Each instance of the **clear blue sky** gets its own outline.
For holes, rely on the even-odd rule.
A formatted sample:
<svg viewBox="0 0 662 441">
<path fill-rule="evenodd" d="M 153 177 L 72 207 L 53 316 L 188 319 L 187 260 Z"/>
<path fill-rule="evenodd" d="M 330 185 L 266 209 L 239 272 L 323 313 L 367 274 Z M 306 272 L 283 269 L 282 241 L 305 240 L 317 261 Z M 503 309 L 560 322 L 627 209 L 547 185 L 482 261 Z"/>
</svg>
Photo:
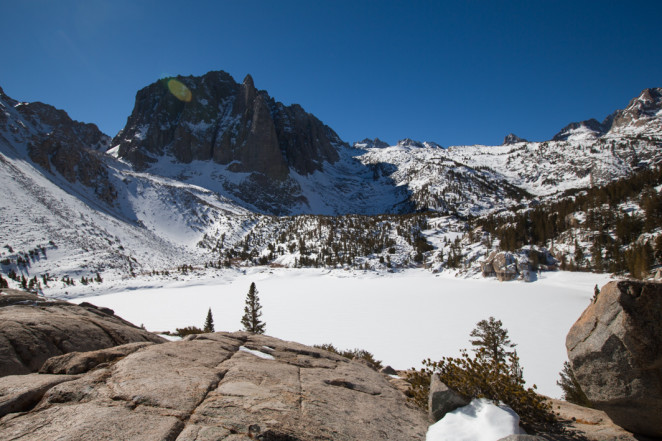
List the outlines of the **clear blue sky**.
<svg viewBox="0 0 662 441">
<path fill-rule="evenodd" d="M 42 101 L 66 110 L 74 119 L 95 123 L 112 137 L 122 128 L 132 109 L 136 91 L 165 75 L 200 75 L 212 70 L 226 70 L 239 82 L 250 72 L 257 87 L 286 104 L 298 103 L 334 129 L 347 142 L 376 136 L 391 143 L 406 137 L 443 144 L 500 144 L 508 132 L 533 140 L 548 140 L 568 123 L 593 117 L 600 120 L 616 109 L 625 107 L 644 87 L 662 87 L 662 1 L 580 1 L 512 0 L 417 1 L 273 0 L 202 1 L 92 0 L 0 0 L 0 86 L 13 98 L 24 101 Z"/>
</svg>

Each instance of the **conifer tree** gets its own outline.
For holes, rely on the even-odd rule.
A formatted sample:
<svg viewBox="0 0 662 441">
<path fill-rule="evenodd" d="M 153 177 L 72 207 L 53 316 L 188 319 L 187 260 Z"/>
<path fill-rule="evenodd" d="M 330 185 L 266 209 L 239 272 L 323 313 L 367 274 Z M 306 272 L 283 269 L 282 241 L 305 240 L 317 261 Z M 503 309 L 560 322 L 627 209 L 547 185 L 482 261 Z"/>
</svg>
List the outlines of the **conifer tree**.
<svg viewBox="0 0 662 441">
<path fill-rule="evenodd" d="M 508 331 L 504 329 L 501 320 L 497 320 L 492 316 L 487 320 L 481 320 L 472 331 L 470 336 L 475 338 L 469 342 L 478 348 L 474 349 L 478 358 L 483 358 L 488 360 L 496 367 L 505 366 L 508 359 L 514 355 L 514 351 L 508 351 L 509 348 L 513 348 L 517 345 L 512 343 L 508 335 Z"/>
<path fill-rule="evenodd" d="M 241 321 L 245 331 L 255 334 L 264 334 L 265 330 L 266 324 L 260 320 L 262 314 L 258 296 L 258 292 L 256 288 L 255 283 L 251 283 L 245 302 L 244 314 Z"/>
<path fill-rule="evenodd" d="M 563 390 L 563 397 L 566 401 L 586 407 L 593 407 L 590 401 L 586 396 L 576 378 L 569 362 L 566 361 L 560 374 L 561 379 L 556 382 Z"/>
<path fill-rule="evenodd" d="M 206 333 L 211 333 L 215 332 L 214 325 L 213 317 L 212 315 L 211 308 L 209 308 L 206 318 L 203 330 Z"/>
</svg>

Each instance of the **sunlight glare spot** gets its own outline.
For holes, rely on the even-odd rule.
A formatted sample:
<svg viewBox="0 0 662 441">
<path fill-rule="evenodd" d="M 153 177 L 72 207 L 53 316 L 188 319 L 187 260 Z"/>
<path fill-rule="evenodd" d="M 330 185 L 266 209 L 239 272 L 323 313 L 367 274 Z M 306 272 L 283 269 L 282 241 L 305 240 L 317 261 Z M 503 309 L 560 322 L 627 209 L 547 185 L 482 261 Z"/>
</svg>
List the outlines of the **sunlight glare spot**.
<svg viewBox="0 0 662 441">
<path fill-rule="evenodd" d="M 192 94 L 188 87 L 184 84 L 176 79 L 173 78 L 168 80 L 167 85 L 169 90 L 175 97 L 181 101 L 186 102 L 190 102 L 192 98 Z"/>
</svg>

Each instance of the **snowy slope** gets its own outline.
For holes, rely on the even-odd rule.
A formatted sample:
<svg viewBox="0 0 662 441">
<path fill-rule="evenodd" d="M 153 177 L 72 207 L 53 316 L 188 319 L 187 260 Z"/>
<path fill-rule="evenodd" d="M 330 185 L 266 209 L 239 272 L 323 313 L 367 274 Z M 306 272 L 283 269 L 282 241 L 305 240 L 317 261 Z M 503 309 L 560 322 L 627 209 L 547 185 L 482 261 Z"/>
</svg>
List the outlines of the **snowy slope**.
<svg viewBox="0 0 662 441">
<path fill-rule="evenodd" d="M 70 120 L 66 113 L 40 103 L 19 103 L 0 92 L 0 177 L 5 197 L 0 211 L 3 228 L 0 232 L 0 257 L 10 263 L 1 267 L 4 274 L 15 269 L 27 275 L 86 276 L 113 271 L 120 276 L 176 269 L 184 265 L 250 265 L 254 264 L 350 266 L 386 270 L 422 265 L 435 270 L 447 270 L 445 263 L 451 253 L 460 253 L 475 265 L 490 249 L 461 236 L 467 231 L 463 218 L 525 207 L 538 198 L 552 197 L 566 190 L 599 185 L 662 161 L 660 130 L 662 95 L 659 89 L 648 89 L 600 125 L 610 130 L 601 136 L 577 137 L 583 126 L 565 140 L 541 142 L 521 142 L 500 146 L 455 146 L 447 148 L 406 139 L 393 146 L 369 139 L 351 146 L 336 144 L 337 160 L 322 162 L 311 173 L 299 173 L 292 169 L 284 180 L 272 180 L 211 161 L 195 160 L 186 164 L 164 154 L 140 172 L 118 157 L 118 148 L 100 154 L 99 149 L 109 138 L 92 127 Z M 438 212 L 418 219 L 411 213 L 427 211 Z M 17 262 L 29 256 L 29 268 L 19 268 Z M 404 216 L 374 217 L 385 212 Z M 330 222 L 327 215 L 342 216 Z"/>
<path fill-rule="evenodd" d="M 49 161 L 47 170 L 33 160 L 30 153 L 34 142 L 45 139 L 63 142 L 62 128 L 45 123 L 38 114 L 18 112 L 22 104 L 2 95 L 0 103 L 0 183 L 3 189 L 3 202 L 0 206 L 0 239 L 3 274 L 14 270 L 28 277 L 46 275 L 61 278 L 66 275 L 73 278 L 94 276 L 98 272 L 111 271 L 124 276 L 154 269 L 165 269 L 184 264 L 199 264 L 207 258 L 206 254 L 197 244 L 207 231 L 223 231 L 242 238 L 244 218 L 249 218 L 252 214 L 207 189 L 162 177 L 137 173 L 110 155 L 101 155 L 104 179 L 113 192 L 109 201 L 99 196 L 96 187 L 86 185 L 78 179 L 66 179 Z M 77 169 L 90 165 L 81 161 L 73 166 Z M 17 265 L 23 258 L 27 265 Z M 92 144 L 89 150 L 93 151 L 97 146 Z"/>
</svg>

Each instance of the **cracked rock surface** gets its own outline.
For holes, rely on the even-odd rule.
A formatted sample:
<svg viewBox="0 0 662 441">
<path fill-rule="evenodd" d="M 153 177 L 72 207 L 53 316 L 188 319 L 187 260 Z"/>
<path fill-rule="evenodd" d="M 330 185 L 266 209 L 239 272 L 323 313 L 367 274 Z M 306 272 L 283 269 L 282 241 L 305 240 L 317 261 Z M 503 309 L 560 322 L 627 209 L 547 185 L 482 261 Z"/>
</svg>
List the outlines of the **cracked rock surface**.
<svg viewBox="0 0 662 441">
<path fill-rule="evenodd" d="M 15 384 L 20 377 L 40 385 L 41 398 L 22 409 L 15 409 L 0 419 L 0 439 L 43 440 L 92 440 L 109 439 L 195 441 L 260 439 L 265 440 L 424 440 L 428 424 L 426 413 L 407 403 L 404 394 L 391 386 L 386 377 L 361 364 L 322 350 L 270 337 L 245 333 L 215 333 L 190 336 L 186 340 L 138 347 L 127 355 L 92 367 L 89 371 L 74 375 L 35 374 L 0 378 L 0 406 L 2 401 L 3 382 Z"/>
<path fill-rule="evenodd" d="M 166 340 L 117 317 L 111 309 L 97 307 L 88 303 L 77 305 L 62 301 L 54 301 L 29 293 L 4 288 L 0 294 L 0 377 L 8 375 L 25 374 L 38 371 L 49 358 L 73 352 L 82 352 L 98 350 L 131 343 L 142 342 L 160 343 Z"/>
</svg>

